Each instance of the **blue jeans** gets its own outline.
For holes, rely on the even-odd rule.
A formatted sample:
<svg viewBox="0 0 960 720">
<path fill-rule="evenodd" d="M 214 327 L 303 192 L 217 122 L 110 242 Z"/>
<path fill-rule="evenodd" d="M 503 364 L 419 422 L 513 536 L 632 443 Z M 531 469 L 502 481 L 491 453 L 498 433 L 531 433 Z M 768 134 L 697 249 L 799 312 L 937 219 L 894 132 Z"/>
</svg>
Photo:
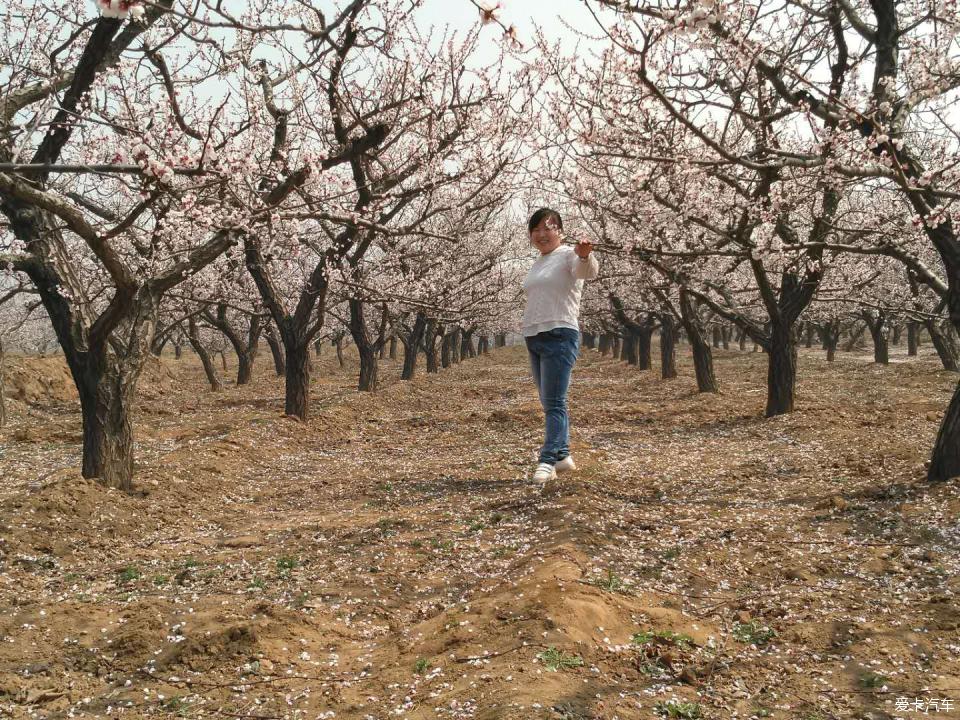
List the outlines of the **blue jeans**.
<svg viewBox="0 0 960 720">
<path fill-rule="evenodd" d="M 534 382 L 537 386 L 541 403 L 545 416 L 545 439 L 538 458 L 541 463 L 555 464 L 569 455 L 569 420 L 567 402 L 567 393 L 573 368 L 579 353 L 580 333 L 576 330 L 560 327 L 525 338 Z"/>
</svg>

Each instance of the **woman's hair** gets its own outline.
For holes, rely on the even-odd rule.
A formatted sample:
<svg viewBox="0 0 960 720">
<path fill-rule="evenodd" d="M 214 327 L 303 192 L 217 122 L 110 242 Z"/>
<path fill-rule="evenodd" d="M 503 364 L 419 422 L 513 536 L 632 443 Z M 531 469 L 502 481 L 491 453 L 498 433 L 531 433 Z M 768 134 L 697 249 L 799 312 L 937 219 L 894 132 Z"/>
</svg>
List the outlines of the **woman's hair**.
<svg viewBox="0 0 960 720">
<path fill-rule="evenodd" d="M 556 221 L 559 230 L 563 230 L 562 219 L 558 212 L 550 208 L 540 208 L 533 213 L 528 222 L 528 232 L 532 233 L 535 227 L 536 228 L 544 218 L 550 218 Z"/>
</svg>

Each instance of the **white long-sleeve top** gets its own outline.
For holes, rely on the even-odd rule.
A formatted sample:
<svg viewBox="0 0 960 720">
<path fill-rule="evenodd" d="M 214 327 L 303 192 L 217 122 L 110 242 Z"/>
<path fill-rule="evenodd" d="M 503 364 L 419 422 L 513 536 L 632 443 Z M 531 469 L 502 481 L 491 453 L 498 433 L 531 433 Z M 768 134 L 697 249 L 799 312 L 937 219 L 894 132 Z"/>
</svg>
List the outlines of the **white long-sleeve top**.
<svg viewBox="0 0 960 720">
<path fill-rule="evenodd" d="M 527 337 L 559 327 L 564 327 L 579 330 L 578 321 L 583 281 L 596 278 L 599 272 L 599 264 L 594 253 L 590 254 L 586 260 L 582 260 L 575 254 L 573 246 L 561 245 L 553 251 L 536 259 L 522 284 L 527 300 L 521 325 L 523 335 Z"/>
</svg>

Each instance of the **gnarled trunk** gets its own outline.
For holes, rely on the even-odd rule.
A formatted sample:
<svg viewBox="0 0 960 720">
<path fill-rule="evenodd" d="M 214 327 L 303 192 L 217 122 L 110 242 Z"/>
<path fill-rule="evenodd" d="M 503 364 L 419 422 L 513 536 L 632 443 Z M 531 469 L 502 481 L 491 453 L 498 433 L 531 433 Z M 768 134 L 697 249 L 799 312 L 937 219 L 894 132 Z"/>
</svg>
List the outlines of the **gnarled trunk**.
<svg viewBox="0 0 960 720">
<path fill-rule="evenodd" d="M 960 347 L 957 340 L 957 333 L 949 321 L 940 321 L 930 318 L 925 320 L 924 324 L 929 333 L 934 346 L 945 370 L 957 372 L 960 367 Z"/>
<path fill-rule="evenodd" d="M 427 324 L 426 316 L 422 313 L 417 313 L 410 333 L 408 337 L 402 338 L 404 349 L 403 367 L 401 377 L 402 380 L 410 380 L 414 377 L 416 370 L 416 366 L 420 347 Z M 481 339 L 485 343 L 488 339 L 484 335 Z"/>
<path fill-rule="evenodd" d="M 784 324 L 778 324 L 771 328 L 768 361 L 766 417 L 771 417 L 793 411 L 796 373 L 797 352 L 791 328 Z"/>
<path fill-rule="evenodd" d="M 927 475 L 928 480 L 932 482 L 941 482 L 960 477 L 960 384 L 959 382 L 940 426 L 935 444 L 932 451 L 930 464 Z"/>
<path fill-rule="evenodd" d="M 79 353 L 70 364 L 80 399 L 83 424 L 83 442 L 82 475 L 86 478 L 96 478 L 103 484 L 126 491 L 132 490 L 133 470 L 133 453 L 132 414 L 135 406 L 136 386 L 139 369 L 125 364 L 104 350 Z"/>
<path fill-rule="evenodd" d="M 310 385 L 310 359 L 309 344 L 303 343 L 289 343 L 285 348 L 285 414 L 302 420 L 308 418 L 310 401 L 309 393 Z"/>
</svg>

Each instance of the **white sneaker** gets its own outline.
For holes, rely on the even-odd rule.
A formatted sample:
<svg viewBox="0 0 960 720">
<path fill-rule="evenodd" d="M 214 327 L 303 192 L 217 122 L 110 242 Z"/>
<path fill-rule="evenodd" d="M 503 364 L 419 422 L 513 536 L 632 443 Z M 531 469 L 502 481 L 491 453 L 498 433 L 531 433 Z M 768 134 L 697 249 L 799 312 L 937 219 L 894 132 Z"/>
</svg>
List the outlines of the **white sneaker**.
<svg viewBox="0 0 960 720">
<path fill-rule="evenodd" d="M 534 482 L 545 483 L 556 478 L 555 466 L 547 463 L 540 463 L 534 472 L 532 478 Z"/>
<path fill-rule="evenodd" d="M 554 468 L 557 473 L 562 473 L 576 470 L 576 466 L 571 456 L 567 456 L 567 457 L 559 461 L 555 464 Z"/>
</svg>

